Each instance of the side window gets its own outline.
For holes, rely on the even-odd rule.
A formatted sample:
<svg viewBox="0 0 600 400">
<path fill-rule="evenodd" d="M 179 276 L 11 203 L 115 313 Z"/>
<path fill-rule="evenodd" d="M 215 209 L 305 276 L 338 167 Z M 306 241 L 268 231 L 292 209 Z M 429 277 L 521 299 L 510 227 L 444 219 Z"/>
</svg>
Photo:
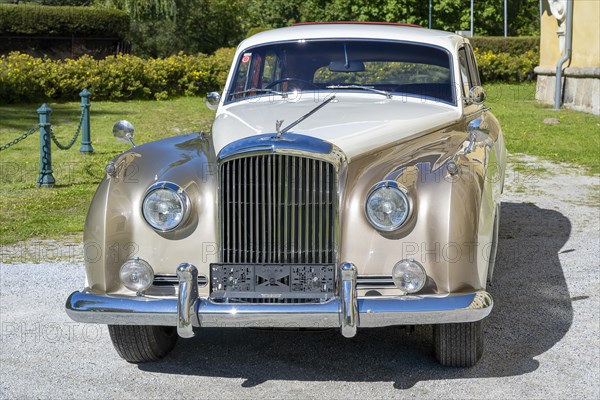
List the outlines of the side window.
<svg viewBox="0 0 600 400">
<path fill-rule="evenodd" d="M 252 53 L 246 53 L 242 55 L 241 61 L 238 65 L 238 69 L 236 73 L 236 77 L 235 79 L 236 85 L 233 89 L 232 94 L 235 93 L 241 92 L 247 89 L 247 86 L 250 69 Z"/>
<path fill-rule="evenodd" d="M 459 58 L 460 71 L 461 79 L 462 93 L 464 99 L 468 96 L 469 90 L 472 86 L 471 77 L 468 64 L 468 59 L 465 48 L 461 47 L 458 52 Z"/>
<path fill-rule="evenodd" d="M 280 79 L 281 73 L 281 64 L 278 56 L 275 52 L 271 50 L 266 52 L 264 63 L 264 68 L 262 78 L 262 88 L 266 87 L 273 82 Z"/>
<path fill-rule="evenodd" d="M 258 53 L 247 52 L 242 54 L 236 71 L 235 84 L 231 93 L 228 94 L 228 99 L 231 100 L 237 98 L 246 96 L 249 92 L 250 89 L 258 88 L 260 78 L 263 66 L 263 56 Z"/>
<path fill-rule="evenodd" d="M 475 86 L 481 86 L 481 82 L 475 57 L 471 45 L 467 45 L 468 52 L 468 56 L 470 65 L 471 77 L 471 81 L 474 87 Z"/>
</svg>

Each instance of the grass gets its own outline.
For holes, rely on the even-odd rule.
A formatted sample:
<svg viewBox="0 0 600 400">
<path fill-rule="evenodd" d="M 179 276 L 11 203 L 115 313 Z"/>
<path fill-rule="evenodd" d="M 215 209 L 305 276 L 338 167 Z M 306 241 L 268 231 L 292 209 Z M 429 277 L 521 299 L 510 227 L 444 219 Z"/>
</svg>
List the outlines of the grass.
<svg viewBox="0 0 600 400">
<path fill-rule="evenodd" d="M 177 134 L 209 129 L 213 114 L 205 107 L 201 98 L 191 97 L 164 101 L 92 102 L 91 115 L 91 128 L 94 153 L 87 155 L 78 152 L 79 140 L 70 151 L 60 151 L 52 144 L 52 162 L 57 186 L 53 189 L 37 189 L 39 154 L 39 135 L 35 134 L 10 149 L 0 152 L 0 214 L 2 222 L 0 226 L 0 244 L 7 244 L 31 238 L 61 238 L 70 234 L 79 234 L 82 230 L 86 212 L 97 185 L 104 174 L 104 164 L 129 146 L 115 141 L 111 132 L 113 123 L 120 119 L 129 119 L 136 128 L 135 142 L 142 143 Z M 535 84 L 512 85 L 495 84 L 486 86 L 488 93 L 488 104 L 501 122 L 509 151 L 540 156 L 551 160 L 583 164 L 591 174 L 600 172 L 598 163 L 600 144 L 600 117 L 568 110 L 555 111 L 534 101 Z M 0 146 L 37 124 L 36 110 L 40 104 L 0 105 Z M 61 142 L 68 142 L 78 125 L 80 108 L 78 102 L 51 104 L 53 129 Z M 545 125 L 542 121 L 548 117 L 559 118 L 560 125 Z"/>
<path fill-rule="evenodd" d="M 37 189 L 37 179 L 39 172 L 39 133 L 34 133 L 31 137 L 0 153 L 0 213 L 2 222 L 0 226 L 0 244 L 7 244 L 31 238 L 60 238 L 65 235 L 81 233 L 86 213 L 97 185 L 104 175 L 104 167 L 114 156 L 127 149 L 128 145 L 117 142 L 112 135 L 112 126 L 117 120 L 126 119 L 133 123 L 136 130 L 134 142 L 142 143 L 177 134 L 209 129 L 214 114 L 204 106 L 204 100 L 195 96 L 165 101 L 92 102 L 91 113 L 91 134 L 94 154 L 83 154 L 78 151 L 80 138 L 69 151 L 62 151 L 52 144 L 52 164 L 56 185 L 54 189 Z M 40 104 L 0 105 L 0 146 L 33 127 L 38 121 L 37 109 Z M 78 102 L 51 104 L 53 131 L 62 143 L 68 143 L 79 123 L 80 107 Z"/>
<path fill-rule="evenodd" d="M 594 174 L 600 172 L 600 117 L 585 113 L 563 109 L 556 111 L 549 106 L 540 104 L 535 100 L 535 83 L 526 84 L 496 84 L 486 85 L 488 96 L 487 105 L 491 107 L 491 111 L 500 121 L 505 137 L 506 146 L 511 153 L 523 153 L 539 156 L 554 161 L 574 163 L 584 166 L 588 172 Z M 558 118 L 560 123 L 556 125 L 548 125 L 543 123 L 544 118 Z"/>
</svg>

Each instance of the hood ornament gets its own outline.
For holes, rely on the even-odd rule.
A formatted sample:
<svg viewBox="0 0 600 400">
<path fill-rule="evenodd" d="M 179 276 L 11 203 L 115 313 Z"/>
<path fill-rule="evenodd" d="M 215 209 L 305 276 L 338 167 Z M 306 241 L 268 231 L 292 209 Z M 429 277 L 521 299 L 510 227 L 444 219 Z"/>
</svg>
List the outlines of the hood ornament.
<svg viewBox="0 0 600 400">
<path fill-rule="evenodd" d="M 281 127 L 284 121 L 285 120 L 276 120 L 276 138 L 279 139 L 284 132 L 282 132 Z"/>
</svg>

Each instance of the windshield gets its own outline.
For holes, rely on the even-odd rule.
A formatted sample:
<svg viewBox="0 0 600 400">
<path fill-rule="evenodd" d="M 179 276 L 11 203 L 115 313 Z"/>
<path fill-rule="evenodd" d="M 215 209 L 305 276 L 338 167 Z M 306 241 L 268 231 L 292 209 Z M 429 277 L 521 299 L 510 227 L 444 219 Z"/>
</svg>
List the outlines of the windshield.
<svg viewBox="0 0 600 400">
<path fill-rule="evenodd" d="M 424 98 L 454 104 L 450 56 L 445 50 L 435 47 L 410 43 L 376 41 L 320 40 L 308 41 L 300 40 L 295 42 L 277 43 L 254 47 L 242 52 L 237 62 L 235 75 L 226 95 L 226 101 L 230 102 L 258 96 L 285 96 L 288 92 L 321 91 L 334 92 L 350 91 L 399 95 Z"/>
</svg>

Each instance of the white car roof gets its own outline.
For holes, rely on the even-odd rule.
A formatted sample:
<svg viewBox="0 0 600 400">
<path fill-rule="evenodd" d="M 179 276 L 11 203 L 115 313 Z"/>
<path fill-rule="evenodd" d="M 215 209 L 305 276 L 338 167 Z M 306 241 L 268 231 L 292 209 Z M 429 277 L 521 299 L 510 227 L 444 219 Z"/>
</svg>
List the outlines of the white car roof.
<svg viewBox="0 0 600 400">
<path fill-rule="evenodd" d="M 415 26 L 385 23 L 308 23 L 294 26 L 261 32 L 241 42 L 238 48 L 238 52 L 257 45 L 267 43 L 290 41 L 305 39 L 373 39 L 394 40 L 434 45 L 444 48 L 454 54 L 457 44 L 466 41 L 463 37 L 453 33 L 443 31 L 427 29 Z"/>
</svg>

